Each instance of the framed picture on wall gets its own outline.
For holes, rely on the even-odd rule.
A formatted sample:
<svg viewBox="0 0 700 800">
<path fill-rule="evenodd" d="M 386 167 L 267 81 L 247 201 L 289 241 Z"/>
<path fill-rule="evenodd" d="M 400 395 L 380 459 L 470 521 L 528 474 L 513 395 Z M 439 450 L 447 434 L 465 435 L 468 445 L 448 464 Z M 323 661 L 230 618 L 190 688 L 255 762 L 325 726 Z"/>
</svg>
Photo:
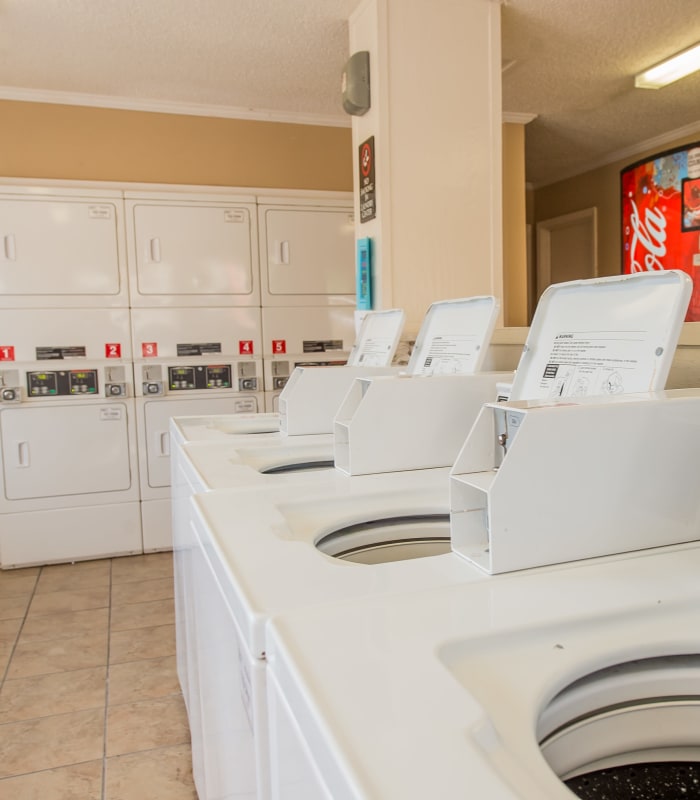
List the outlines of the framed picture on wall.
<svg viewBox="0 0 700 800">
<path fill-rule="evenodd" d="M 700 141 L 689 144 L 659 153 L 636 162 L 621 171 L 622 273 L 629 273 L 665 269 L 679 269 L 688 273 L 693 280 L 693 292 L 685 321 L 700 321 Z"/>
</svg>

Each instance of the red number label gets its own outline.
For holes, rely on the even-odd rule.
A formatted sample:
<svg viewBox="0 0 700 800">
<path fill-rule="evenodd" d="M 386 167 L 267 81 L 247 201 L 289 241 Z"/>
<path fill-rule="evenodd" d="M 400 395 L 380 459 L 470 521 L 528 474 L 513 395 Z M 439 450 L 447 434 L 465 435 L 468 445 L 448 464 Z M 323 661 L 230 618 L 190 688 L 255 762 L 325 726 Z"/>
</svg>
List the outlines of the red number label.
<svg viewBox="0 0 700 800">
<path fill-rule="evenodd" d="M 252 355 L 254 351 L 254 347 L 253 340 L 239 340 L 239 354 L 244 355 Z"/>
<path fill-rule="evenodd" d="M 286 340 L 272 340 L 272 354 L 286 354 Z"/>
<path fill-rule="evenodd" d="M 105 358 L 121 358 L 121 343 L 105 343 Z"/>
<path fill-rule="evenodd" d="M 144 358 L 151 357 L 157 357 L 158 353 L 158 346 L 156 342 L 143 342 L 142 345 L 142 355 Z"/>
<path fill-rule="evenodd" d="M 14 346 L 0 346 L 0 361 L 15 361 L 15 350 Z"/>
</svg>

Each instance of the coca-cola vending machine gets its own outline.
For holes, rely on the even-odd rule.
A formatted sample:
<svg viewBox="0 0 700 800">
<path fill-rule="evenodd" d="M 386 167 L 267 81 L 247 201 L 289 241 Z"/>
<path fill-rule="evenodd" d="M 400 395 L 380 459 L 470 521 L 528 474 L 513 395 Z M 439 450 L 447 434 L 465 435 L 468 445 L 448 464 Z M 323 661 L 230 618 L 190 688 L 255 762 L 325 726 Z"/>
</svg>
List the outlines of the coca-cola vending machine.
<svg viewBox="0 0 700 800">
<path fill-rule="evenodd" d="M 621 170 L 622 226 L 622 272 L 627 273 L 667 269 L 679 269 L 688 273 L 693 281 L 693 291 L 685 321 L 700 321 L 700 142 L 695 142 L 643 159 Z"/>
</svg>

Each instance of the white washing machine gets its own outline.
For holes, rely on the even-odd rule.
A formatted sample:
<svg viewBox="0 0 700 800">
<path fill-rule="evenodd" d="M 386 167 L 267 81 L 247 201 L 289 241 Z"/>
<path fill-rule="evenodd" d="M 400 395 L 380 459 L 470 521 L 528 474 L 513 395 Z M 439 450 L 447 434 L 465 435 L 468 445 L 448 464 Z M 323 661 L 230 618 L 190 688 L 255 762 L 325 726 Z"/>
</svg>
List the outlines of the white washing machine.
<svg viewBox="0 0 700 800">
<path fill-rule="evenodd" d="M 134 361 L 144 548 L 146 552 L 172 548 L 170 496 L 170 463 L 171 445 L 169 427 L 170 417 L 187 416 L 244 414 L 248 418 L 262 409 L 262 362 L 259 353 L 260 333 L 258 308 L 217 307 L 208 309 L 165 307 L 132 309 L 133 338 L 136 357 Z"/>
<path fill-rule="evenodd" d="M 272 752 L 272 796 L 279 800 L 410 800 L 435 796 L 447 800 L 471 796 L 500 800 L 565 800 L 569 798 L 674 798 L 698 796 L 700 687 L 700 656 L 697 631 L 700 620 L 700 548 L 694 544 L 488 577 L 472 566 L 483 578 L 433 590 L 355 600 L 283 613 L 269 623 L 266 644 Z"/>
<path fill-rule="evenodd" d="M 171 306 L 180 307 L 260 307 L 256 205 L 254 196 L 234 195 L 226 190 L 217 191 L 212 188 L 204 192 L 125 192 L 131 307 L 138 308 Z M 250 346 L 258 343 L 241 336 L 241 340 Z"/>
<path fill-rule="evenodd" d="M 48 188 L 37 186 L 1 186 L 0 191 L 0 289 L 0 308 L 64 308 L 129 307 L 127 275 L 126 245 L 123 227 L 123 200 L 120 192 L 91 189 Z"/>
<path fill-rule="evenodd" d="M 443 585 L 481 578 L 481 573 L 455 554 L 446 551 L 444 534 L 449 505 L 444 470 L 416 470 L 357 478 L 347 476 L 331 481 L 319 472 L 316 484 L 260 493 L 245 491 L 213 492 L 196 497 L 191 544 L 195 563 L 190 594 L 195 600 L 192 641 L 185 643 L 186 653 L 197 662 L 189 667 L 190 694 L 216 692 L 211 698 L 195 705 L 202 715 L 192 728 L 193 748 L 200 792 L 209 797 L 206 773 L 222 764 L 233 740 L 221 731 L 222 718 L 238 736 L 252 736 L 259 758 L 265 758 L 264 706 L 254 706 L 250 715 L 242 712 L 236 688 L 226 701 L 221 687 L 206 677 L 217 663 L 217 648 L 226 647 L 232 664 L 239 664 L 237 678 L 226 676 L 232 687 L 250 687 L 243 691 L 253 704 L 264 697 L 265 663 L 265 620 L 278 611 L 341 598 Z M 645 320 L 650 310 L 639 293 L 641 285 L 661 288 L 660 308 L 669 307 L 683 319 L 688 288 L 679 275 L 660 278 L 628 279 L 577 284 L 593 301 L 597 323 L 615 321 L 615 314 L 605 314 L 602 299 L 611 293 L 617 298 L 622 283 L 638 301 Z M 646 348 L 666 347 L 669 363 L 680 328 L 675 315 L 660 313 L 664 326 L 672 328 L 659 340 L 656 329 L 646 342 Z M 230 637 L 215 637 L 206 620 L 229 618 Z M 653 361 L 653 377 L 663 372 L 665 360 Z M 251 716 L 254 734 L 241 723 Z M 258 780 L 268 773 L 260 764 Z M 640 358 L 640 369 L 646 369 L 649 363 Z M 539 327 L 533 323 L 535 343 Z M 647 368 L 646 382 L 654 381 Z M 206 607 L 218 604 L 218 611 Z"/>
<path fill-rule="evenodd" d="M 4 568 L 142 552 L 135 412 L 128 309 L 72 309 L 5 309 L 0 316 L 2 362 L 0 366 L 0 436 L 2 443 L 2 495 L 0 499 L 0 559 Z"/>
</svg>

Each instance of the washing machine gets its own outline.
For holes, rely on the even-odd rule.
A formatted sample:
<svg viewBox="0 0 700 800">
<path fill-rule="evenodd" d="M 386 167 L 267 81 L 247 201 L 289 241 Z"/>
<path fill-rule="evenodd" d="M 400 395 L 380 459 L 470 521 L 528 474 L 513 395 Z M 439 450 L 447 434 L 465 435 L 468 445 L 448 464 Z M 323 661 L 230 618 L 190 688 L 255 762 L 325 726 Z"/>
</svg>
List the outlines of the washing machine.
<svg viewBox="0 0 700 800">
<path fill-rule="evenodd" d="M 195 599 L 192 640 L 183 643 L 186 653 L 197 662 L 189 665 L 190 694 L 204 693 L 204 701 L 195 705 L 202 715 L 192 731 L 199 791 L 208 797 L 206 759 L 213 760 L 210 771 L 225 762 L 223 755 L 231 746 L 223 732 L 228 724 L 236 737 L 251 737 L 259 758 L 265 758 L 265 707 L 253 705 L 265 698 L 265 621 L 278 611 L 367 594 L 417 589 L 483 579 L 484 575 L 451 550 L 445 539 L 449 514 L 449 482 L 443 470 L 418 470 L 352 477 L 337 470 L 332 481 L 322 471 L 306 487 L 289 486 L 274 490 L 216 491 L 194 497 L 191 541 L 195 565 L 190 595 Z M 620 284 L 625 284 L 637 300 L 645 321 L 649 313 L 640 285 L 653 293 L 660 287 L 660 316 L 677 338 L 680 328 L 674 315 L 665 313 L 669 305 L 683 319 L 685 308 L 677 295 L 689 299 L 682 275 L 663 278 L 625 279 L 581 284 L 596 315 L 596 324 L 608 323 L 604 330 L 612 330 L 617 304 L 609 304 L 607 317 L 603 300 L 610 292 L 618 299 Z M 232 688 L 227 700 L 224 690 L 209 674 L 221 660 L 220 648 L 228 648 L 226 658 L 237 668 L 225 677 Z M 645 347 L 654 351 L 664 344 L 670 364 L 675 343 L 671 332 L 662 338 L 652 335 Z M 216 637 L 206 621 L 215 618 L 228 621 L 229 635 Z M 653 376 L 641 358 L 639 369 L 647 369 L 646 384 L 664 371 L 665 359 L 653 362 Z M 538 326 L 533 322 L 533 343 L 543 346 L 538 337 Z M 258 781 L 269 773 L 258 763 Z M 243 686 L 244 706 L 238 705 L 240 690 Z M 206 606 L 218 604 L 218 611 Z M 413 436 L 412 427 L 404 435 Z"/>
<path fill-rule="evenodd" d="M 248 418 L 262 409 L 262 361 L 259 355 L 260 331 L 259 308 L 215 307 L 206 309 L 175 307 L 132 308 L 131 318 L 135 351 L 134 372 L 138 434 L 144 552 L 172 549 L 170 494 L 170 463 L 171 445 L 169 427 L 170 417 L 243 414 Z"/>
<path fill-rule="evenodd" d="M 376 596 L 282 613 L 270 621 L 266 643 L 272 755 L 272 796 L 281 800 L 410 800 L 434 796 L 448 800 L 472 796 L 500 800 L 565 800 L 569 798 L 677 798 L 698 796 L 700 661 L 698 649 L 700 547 L 694 544 L 485 577 L 482 570 L 464 565 L 481 578 L 446 587 L 391 596 Z"/>
<path fill-rule="evenodd" d="M 3 185 L 0 189 L 0 264 L 4 267 L 0 272 L 0 308 L 127 308 L 129 304 L 123 198 L 121 193 L 113 190 L 59 188 Z"/>
<path fill-rule="evenodd" d="M 2 443 L 2 495 L 0 499 L 0 557 L 3 568 L 68 561 L 142 552 L 135 409 L 128 308 L 6 309 L 0 314 L 1 360 L 0 367 L 0 436 Z"/>
</svg>

